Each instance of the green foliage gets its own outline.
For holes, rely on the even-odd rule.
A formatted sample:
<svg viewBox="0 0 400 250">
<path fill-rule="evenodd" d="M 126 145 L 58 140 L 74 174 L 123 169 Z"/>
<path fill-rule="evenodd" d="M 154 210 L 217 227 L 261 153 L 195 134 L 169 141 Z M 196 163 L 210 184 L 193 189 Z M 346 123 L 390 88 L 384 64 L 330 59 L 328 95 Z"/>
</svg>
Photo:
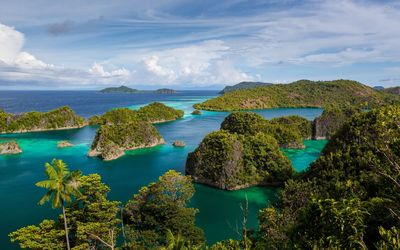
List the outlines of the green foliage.
<svg viewBox="0 0 400 250">
<path fill-rule="evenodd" d="M 400 106 L 386 106 L 369 111 L 357 113 L 348 121 L 339 130 L 328 143 L 322 154 L 311 166 L 306 172 L 287 182 L 276 209 L 263 212 L 260 218 L 260 229 L 257 244 L 271 248 L 289 248 L 347 249 L 351 248 L 362 249 L 389 244 L 387 239 L 382 239 L 384 232 L 377 229 L 381 226 L 385 228 L 400 227 L 400 184 Z"/>
<path fill-rule="evenodd" d="M 219 94 L 223 94 L 227 93 L 241 89 L 255 88 L 258 87 L 266 86 L 271 85 L 271 83 L 257 82 L 241 82 L 232 86 L 228 86 L 224 87 L 224 89 L 219 92 Z"/>
<path fill-rule="evenodd" d="M 293 240 L 297 246 L 303 249 L 367 249 L 363 240 L 364 232 L 366 227 L 364 223 L 365 217 L 368 214 L 359 199 L 343 199 L 339 201 L 332 199 L 324 199 L 320 200 L 312 199 L 310 203 L 305 210 L 301 213 L 293 230 Z"/>
<path fill-rule="evenodd" d="M 180 235 L 185 238 L 187 242 L 193 245 L 204 243 L 203 233 L 201 229 L 195 226 L 195 215 L 198 211 L 193 208 L 186 208 L 187 204 L 194 192 L 194 187 L 190 177 L 180 175 L 178 172 L 171 170 L 159 178 L 158 182 L 153 183 L 143 188 L 129 201 L 125 207 L 126 224 L 128 229 L 127 236 L 129 241 L 128 246 L 129 249 L 149 249 L 165 245 L 167 243 L 166 234 L 169 230 L 175 235 Z"/>
<path fill-rule="evenodd" d="M 183 117 L 184 113 L 182 110 L 178 110 L 167 106 L 163 104 L 158 102 L 155 102 L 143 107 L 138 110 L 138 114 L 140 118 L 141 119 L 145 121 L 153 123 L 158 122 L 169 121 L 178 119 Z"/>
<path fill-rule="evenodd" d="M 221 241 L 216 243 L 209 248 L 211 250 L 242 250 L 241 242 L 236 240 L 228 239 L 230 240 Z"/>
<path fill-rule="evenodd" d="M 269 86 L 254 88 L 237 90 L 209 100 L 193 106 L 198 109 L 221 111 L 260 109 L 282 107 L 324 107 L 328 105 L 340 105 L 344 104 L 357 105 L 368 102 L 368 106 L 374 106 L 391 103 L 399 103 L 399 98 L 394 95 L 375 90 L 369 87 L 354 81 L 347 80 L 321 81 L 316 82 L 305 80 L 301 80 L 288 84 L 274 84 Z"/>
<path fill-rule="evenodd" d="M 382 239 L 376 244 L 376 248 L 382 250 L 391 250 L 400 249 L 400 232 L 398 228 L 394 227 L 388 230 L 382 227 L 379 227 L 379 233 Z"/>
<path fill-rule="evenodd" d="M 163 143 L 163 139 L 156 129 L 152 124 L 141 121 L 133 122 L 109 125 L 103 125 L 97 130 L 96 135 L 90 149 L 100 153 L 100 154 L 103 159 L 112 159 L 123 154 L 125 150 L 154 146 Z"/>
<path fill-rule="evenodd" d="M 290 117 L 285 117 L 269 121 L 265 119 L 261 116 L 255 113 L 251 112 L 234 112 L 226 117 L 221 125 L 221 129 L 229 131 L 231 133 L 235 133 L 245 135 L 254 135 L 261 132 L 268 134 L 274 137 L 279 143 L 280 147 L 289 148 L 300 148 L 304 146 L 302 140 L 302 136 L 299 129 L 297 125 L 291 124 L 289 125 L 287 121 L 292 119 L 294 124 L 294 118 Z M 296 120 L 303 119 L 301 118 Z"/>
<path fill-rule="evenodd" d="M 81 176 L 76 183 L 79 183 L 79 191 L 81 195 L 66 206 L 66 216 L 68 223 L 68 229 L 70 236 L 72 249 L 76 250 L 83 249 L 109 249 L 111 245 L 115 245 L 119 230 L 118 226 L 120 222 L 118 218 L 119 208 L 120 202 L 109 201 L 106 196 L 110 190 L 108 186 L 101 182 L 101 177 L 97 174 L 93 174 L 86 176 Z M 38 249 L 65 249 L 65 233 L 62 221 L 64 216 L 60 215 L 59 223 L 49 220 L 45 220 L 37 226 L 28 226 L 20 229 L 14 232 L 9 235 L 12 242 L 18 242 L 21 248 Z"/>
<path fill-rule="evenodd" d="M 66 164 L 62 160 L 58 160 L 54 159 L 51 164 L 49 163 L 45 163 L 45 173 L 48 179 L 41 181 L 36 183 L 36 186 L 44 188 L 48 190 L 44 196 L 40 199 L 39 204 L 42 205 L 47 202 L 51 200 L 53 208 L 57 208 L 63 206 L 65 202 L 71 202 L 73 196 L 79 196 L 80 192 L 78 191 L 79 183 L 78 179 L 80 175 L 79 171 L 70 172 Z"/>
<path fill-rule="evenodd" d="M 291 115 L 293 116 L 285 116 L 277 118 L 271 119 L 271 123 L 275 124 L 284 125 L 288 126 L 292 131 L 299 131 L 302 139 L 311 139 L 312 135 L 312 122 L 302 117 L 295 115 Z"/>
<path fill-rule="evenodd" d="M 119 108 L 111 110 L 100 116 L 94 116 L 89 119 L 90 125 L 113 125 L 124 124 L 132 122 L 138 122 L 143 121 L 152 123 L 168 121 L 175 120 L 183 117 L 184 113 L 182 110 L 178 110 L 167 106 L 159 102 L 155 102 L 140 108 L 139 110 L 133 110 L 126 108 Z"/>
<path fill-rule="evenodd" d="M 26 248 L 36 250 L 58 250 L 65 249 L 65 233 L 61 226 L 52 220 L 44 220 L 37 226 L 33 225 L 21 228 L 14 232 L 9 234 L 11 242 L 18 242 L 21 248 Z"/>
<path fill-rule="evenodd" d="M 277 184 L 290 178 L 294 171 L 289 161 L 280 150 L 276 140 L 270 136 L 262 133 L 246 136 L 234 133 L 230 133 L 224 130 L 213 132 L 205 137 L 197 149 L 193 152 L 189 153 L 186 165 L 186 172 L 194 177 L 196 181 L 228 190 L 259 184 Z"/>
<path fill-rule="evenodd" d="M 13 115 L 5 113 L 4 111 L 0 112 L 0 132 L 5 132 L 9 133 L 14 132 L 19 132 L 41 130 L 48 130 L 64 128 L 77 127 L 81 127 L 85 125 L 85 119 L 76 115 L 69 107 L 64 106 L 57 109 L 46 112 L 30 112 L 19 115 Z"/>
</svg>

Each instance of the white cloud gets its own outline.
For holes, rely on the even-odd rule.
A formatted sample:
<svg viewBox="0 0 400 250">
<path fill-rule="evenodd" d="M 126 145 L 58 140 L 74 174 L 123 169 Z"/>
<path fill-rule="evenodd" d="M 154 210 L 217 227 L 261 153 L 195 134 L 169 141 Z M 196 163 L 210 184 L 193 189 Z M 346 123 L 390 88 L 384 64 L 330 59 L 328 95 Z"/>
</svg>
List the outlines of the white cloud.
<svg viewBox="0 0 400 250">
<path fill-rule="evenodd" d="M 15 59 L 18 55 L 24 43 L 24 35 L 13 28 L 2 24 L 0 22 L 0 60 L 8 64 L 13 63 Z"/>
<path fill-rule="evenodd" d="M 128 77 L 130 76 L 130 72 L 126 69 L 125 68 L 121 68 L 109 71 L 106 71 L 102 65 L 96 62 L 95 62 L 89 70 L 88 72 L 95 76 L 104 77 Z"/>
</svg>

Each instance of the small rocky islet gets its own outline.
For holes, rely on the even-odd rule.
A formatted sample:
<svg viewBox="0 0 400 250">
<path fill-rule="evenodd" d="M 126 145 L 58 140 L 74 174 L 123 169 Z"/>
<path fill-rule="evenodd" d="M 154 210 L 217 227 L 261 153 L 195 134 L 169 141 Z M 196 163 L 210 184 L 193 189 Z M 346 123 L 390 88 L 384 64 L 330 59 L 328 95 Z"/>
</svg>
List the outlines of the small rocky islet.
<svg viewBox="0 0 400 250">
<path fill-rule="evenodd" d="M 16 141 L 12 141 L 2 142 L 0 140 L 0 155 L 13 154 L 17 154 L 22 153 L 22 150 L 18 143 Z"/>
</svg>

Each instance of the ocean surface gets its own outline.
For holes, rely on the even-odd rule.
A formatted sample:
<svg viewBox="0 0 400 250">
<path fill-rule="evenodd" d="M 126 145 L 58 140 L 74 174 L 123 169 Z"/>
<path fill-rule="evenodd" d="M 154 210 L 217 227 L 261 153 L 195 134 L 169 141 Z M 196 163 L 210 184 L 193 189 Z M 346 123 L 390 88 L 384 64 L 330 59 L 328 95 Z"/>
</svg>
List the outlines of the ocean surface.
<svg viewBox="0 0 400 250">
<path fill-rule="evenodd" d="M 0 156 L 0 197 L 2 201 L 0 208 L 0 249 L 18 249 L 17 245 L 9 242 L 8 234 L 23 226 L 40 223 L 44 218 L 55 219 L 60 211 L 51 209 L 50 205 L 40 206 L 36 204 L 45 191 L 33 185 L 38 181 L 45 178 L 43 164 L 55 158 L 63 159 L 71 169 L 80 169 L 84 174 L 99 173 L 105 183 L 112 188 L 108 198 L 125 202 L 143 186 L 152 182 L 169 169 L 174 169 L 183 173 L 187 154 L 195 149 L 205 135 L 214 130 L 218 130 L 221 123 L 228 112 L 205 112 L 198 116 L 191 115 L 192 105 L 217 95 L 217 91 L 182 91 L 173 95 L 151 94 L 103 94 L 91 91 L 0 91 L 0 107 L 8 112 L 19 113 L 33 110 L 44 111 L 67 105 L 80 115 L 87 117 L 118 107 L 129 107 L 134 109 L 155 101 L 159 101 L 171 106 L 185 111 L 184 119 L 155 125 L 168 144 L 148 149 L 129 151 L 125 156 L 110 162 L 104 162 L 96 158 L 90 158 L 86 156 L 97 127 L 58 131 L 0 135 L 0 140 L 18 140 L 23 150 L 23 154 L 8 156 Z M 196 184 L 196 192 L 189 205 L 198 208 L 199 212 L 196 218 L 197 225 L 204 230 L 208 243 L 230 238 L 237 238 L 242 217 L 240 206 L 248 199 L 249 207 L 249 227 L 257 227 L 257 219 L 258 211 L 276 200 L 278 189 L 257 187 L 236 191 L 224 191 Z M 297 171 L 304 171 L 317 157 L 327 141 L 305 141 L 306 146 L 305 150 L 284 150 L 285 154 L 290 158 Z M 256 111 L 268 119 L 288 115 L 299 115 L 311 120 L 321 114 L 322 109 L 269 109 Z M 58 149 L 56 145 L 59 140 L 68 140 L 75 144 L 75 147 Z M 183 140 L 187 146 L 183 148 L 175 148 L 170 144 L 175 140 Z"/>
</svg>

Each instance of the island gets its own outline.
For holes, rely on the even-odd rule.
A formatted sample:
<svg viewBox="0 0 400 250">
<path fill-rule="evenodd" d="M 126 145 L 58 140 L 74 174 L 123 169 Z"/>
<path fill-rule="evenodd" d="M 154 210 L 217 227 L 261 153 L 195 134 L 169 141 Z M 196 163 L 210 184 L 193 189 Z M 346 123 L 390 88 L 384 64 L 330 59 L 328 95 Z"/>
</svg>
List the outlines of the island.
<svg viewBox="0 0 400 250">
<path fill-rule="evenodd" d="M 104 93 L 136 93 L 140 92 L 139 90 L 130 88 L 122 85 L 123 86 L 115 87 L 111 87 L 105 88 L 99 91 L 99 92 Z"/>
<path fill-rule="evenodd" d="M 178 92 L 172 89 L 164 88 L 160 88 L 162 89 L 158 89 L 153 92 L 156 94 L 174 94 Z"/>
<path fill-rule="evenodd" d="M 107 125 L 103 125 L 99 128 L 87 156 L 93 157 L 97 156 L 106 161 L 114 160 L 124 155 L 126 150 L 131 150 L 135 149 L 153 147 L 165 143 L 164 139 L 161 136 L 156 129 L 151 123 L 142 121 L 132 121 L 127 123 Z"/>
<path fill-rule="evenodd" d="M 177 140 L 175 141 L 171 144 L 175 147 L 185 147 L 186 146 L 185 142 L 180 140 Z"/>
<path fill-rule="evenodd" d="M 155 102 L 140 108 L 137 110 L 133 110 L 126 108 L 119 108 L 111 110 L 100 116 L 94 116 L 89 119 L 89 125 L 100 126 L 92 143 L 88 156 L 93 157 L 97 156 L 106 161 L 114 160 L 124 155 L 126 150 L 131 150 L 135 149 L 152 147 L 166 143 L 152 124 L 163 122 L 172 121 L 183 117 L 184 112 L 167 106 L 159 102 Z"/>
<path fill-rule="evenodd" d="M 237 90 L 242 89 L 246 89 L 259 87 L 272 85 L 272 83 L 256 82 L 249 82 L 243 81 L 245 82 L 241 82 L 232 86 L 228 86 L 224 87 L 224 89 L 219 92 L 219 94 L 223 94 L 231 92 Z"/>
<path fill-rule="evenodd" d="M 8 141 L 6 142 L 0 142 L 0 155 L 7 154 L 17 154 L 22 153 L 22 150 L 19 145 L 16 141 Z"/>
<path fill-rule="evenodd" d="M 57 143 L 57 147 L 59 148 L 63 148 L 75 146 L 70 142 L 68 141 L 60 141 Z"/>
<path fill-rule="evenodd" d="M 288 158 L 280 151 L 278 143 L 272 136 L 263 133 L 245 136 L 223 130 L 213 132 L 205 137 L 198 147 L 194 152 L 189 153 L 186 164 L 186 174 L 191 175 L 195 182 L 204 184 L 226 190 L 236 190 L 252 186 L 263 185 L 277 185 L 281 184 L 292 176 L 294 170 Z"/>
<path fill-rule="evenodd" d="M 167 88 L 163 88 L 155 90 L 141 90 L 135 89 L 125 86 L 121 85 L 123 86 L 115 87 L 111 87 L 105 88 L 99 91 L 101 93 L 117 93 L 136 94 L 150 93 L 159 94 L 174 94 L 178 92 L 174 90 Z"/>
<path fill-rule="evenodd" d="M 302 80 L 287 84 L 275 84 L 267 86 L 247 89 L 243 89 L 227 93 L 221 96 L 194 105 L 194 109 L 199 109 L 215 111 L 225 111 L 244 110 L 274 108 L 287 108 L 316 107 L 321 108 L 329 105 L 340 106 L 346 104 L 358 106 L 365 104 L 369 107 L 373 107 L 385 104 L 389 104 L 400 103 L 400 97 L 392 94 L 379 91 L 355 81 L 347 80 L 323 81 L 317 81 Z"/>
<path fill-rule="evenodd" d="M 86 120 L 82 117 L 76 115 L 72 109 L 66 106 L 46 112 L 29 112 L 21 114 L 10 114 L 0 110 L 0 133 L 18 133 L 40 131 L 57 130 L 77 128 L 80 128 L 87 125 Z"/>
<path fill-rule="evenodd" d="M 164 122 L 171 121 L 182 118 L 184 114 L 184 111 L 175 109 L 167 106 L 164 103 L 154 102 L 138 109 L 139 110 L 134 110 L 127 108 L 119 108 L 108 111 L 104 114 L 100 116 L 94 116 L 89 119 L 89 124 L 92 125 L 117 124 L 121 124 L 139 120 L 148 122 L 153 123 L 159 123 Z"/>
<path fill-rule="evenodd" d="M 255 113 L 249 112 L 234 112 L 225 118 L 221 125 L 221 129 L 207 135 L 193 152 L 189 153 L 186 163 L 186 174 L 191 175 L 196 182 L 222 189 L 229 190 L 235 190 L 258 185 L 280 185 L 286 180 L 292 176 L 294 170 L 288 158 L 284 155 L 280 149 L 282 147 L 293 148 L 304 148 L 302 140 L 306 137 L 311 137 L 311 122 L 301 117 L 293 116 L 271 120 L 267 120 Z M 304 128 L 304 131 L 299 131 Z"/>
</svg>

